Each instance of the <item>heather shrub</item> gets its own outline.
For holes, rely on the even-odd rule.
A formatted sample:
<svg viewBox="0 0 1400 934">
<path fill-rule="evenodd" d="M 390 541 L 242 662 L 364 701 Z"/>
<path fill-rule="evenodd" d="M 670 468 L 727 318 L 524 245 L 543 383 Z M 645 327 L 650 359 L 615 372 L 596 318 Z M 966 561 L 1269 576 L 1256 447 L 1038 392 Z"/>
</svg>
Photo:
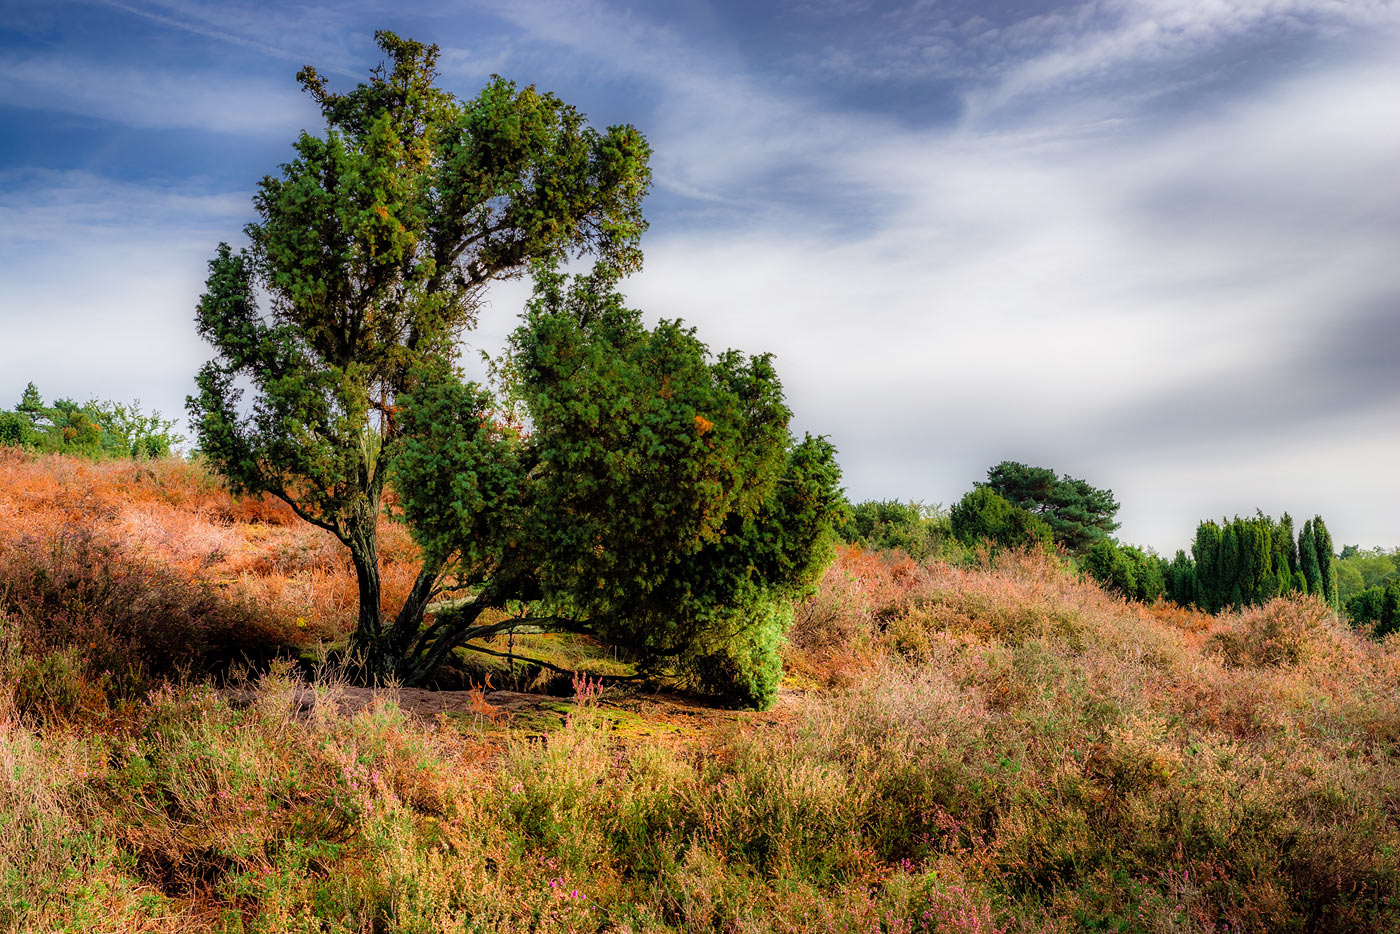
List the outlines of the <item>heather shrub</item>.
<svg viewBox="0 0 1400 934">
<path fill-rule="evenodd" d="M 899 618 L 917 598 L 927 583 L 928 570 L 902 554 L 873 552 L 854 545 L 843 545 L 836 548 L 836 560 L 828 566 L 816 591 L 797 603 L 782 654 L 788 670 L 823 684 L 838 684 L 871 662 L 875 641 L 891 620 Z"/>
<path fill-rule="evenodd" d="M 90 799 L 86 783 L 90 776 L 103 768 L 101 745 L 72 735 L 37 735 L 21 724 L 7 697 L 0 696 L 0 818 L 0 931 L 31 931 L 91 929 L 131 915 L 139 896 L 132 890 L 115 846 L 97 827 L 98 802 Z"/>
<path fill-rule="evenodd" d="M 1335 637 L 1335 616 L 1320 600 L 1299 596 L 1276 599 L 1260 607 L 1248 608 L 1230 621 L 1227 628 L 1213 635 L 1207 645 L 1208 649 L 1218 655 L 1226 665 L 1233 667 L 1283 667 L 1295 665 L 1304 660 L 1324 641 Z"/>
<path fill-rule="evenodd" d="M 148 694 L 114 668 L 95 665 L 87 615 L 129 632 L 164 606 L 193 627 L 192 652 L 250 605 L 255 624 L 338 601 L 349 578 L 303 530 L 266 518 L 208 518 L 233 502 L 191 467 L 25 461 L 0 455 L 0 504 L 20 501 L 3 480 L 27 476 L 45 491 L 32 512 L 0 544 L 0 930 L 33 931 L 869 931 L 1393 931 L 1400 928 L 1400 639 L 1372 640 L 1339 623 L 1319 600 L 1291 598 L 1219 617 L 1106 592 L 1040 551 L 985 550 L 973 564 L 925 563 L 844 545 L 817 592 L 799 605 L 783 655 L 789 682 L 771 713 L 736 713 L 579 683 L 570 707 L 555 699 L 514 709 L 500 696 L 431 724 L 404 713 L 392 696 L 297 682 L 285 672 L 220 690 L 174 680 Z M 76 509 L 92 519 L 85 553 L 58 542 L 79 524 Z M 85 503 L 61 491 L 95 477 Z M 130 652 L 153 652 L 157 644 L 139 634 Z M 201 547 L 225 552 L 201 565 Z"/>
<path fill-rule="evenodd" d="M 0 624 L 13 653 L 22 654 L 26 684 L 48 686 L 41 691 L 31 686 L 19 700 L 23 708 L 68 703 L 67 696 L 96 688 L 119 697 L 135 696 L 155 679 L 172 676 L 183 670 L 205 668 L 248 654 L 263 653 L 278 642 L 277 630 L 267 626 L 249 607 L 219 592 L 206 581 L 130 557 L 115 544 L 79 529 L 68 529 L 49 540 L 29 539 L 0 543 Z"/>
</svg>

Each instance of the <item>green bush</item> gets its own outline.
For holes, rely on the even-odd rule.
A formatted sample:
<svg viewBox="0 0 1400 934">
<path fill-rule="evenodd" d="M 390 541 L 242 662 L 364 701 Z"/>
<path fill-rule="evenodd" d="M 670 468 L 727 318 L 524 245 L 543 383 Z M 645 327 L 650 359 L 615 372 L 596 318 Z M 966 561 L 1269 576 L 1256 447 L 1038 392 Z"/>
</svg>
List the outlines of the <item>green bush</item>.
<svg viewBox="0 0 1400 934">
<path fill-rule="evenodd" d="M 21 413 L 17 412 L 0 412 L 0 446 L 27 447 L 33 447 L 37 445 L 40 437 L 31 420 Z"/>
<path fill-rule="evenodd" d="M 770 601 L 754 607 L 748 619 L 736 619 L 731 627 L 714 629 L 705 641 L 692 646 L 679 660 L 678 667 L 684 679 L 698 690 L 736 707 L 762 709 L 770 708 L 776 699 L 783 672 L 780 650 L 784 635 L 793 622 L 792 604 Z"/>
<path fill-rule="evenodd" d="M 1400 630 L 1400 578 L 1392 578 L 1382 586 L 1374 586 L 1355 595 L 1345 602 L 1345 612 L 1355 626 L 1372 626 L 1374 635 L 1381 637 Z"/>
<path fill-rule="evenodd" d="M 1013 505 L 1000 495 L 986 487 L 978 487 L 965 495 L 950 511 L 950 524 L 953 537 L 971 547 L 986 541 L 994 546 L 1011 548 L 1030 547 L 1051 547 L 1053 536 L 1049 526 L 1025 509 Z"/>
<path fill-rule="evenodd" d="M 846 542 L 874 550 L 885 551 L 900 550 L 913 559 L 921 561 L 939 557 L 951 532 L 947 515 L 938 508 L 911 501 L 907 503 L 893 500 L 877 501 L 872 500 L 853 505 L 838 532 Z"/>
<path fill-rule="evenodd" d="M 1103 587 L 1128 599 L 1151 603 L 1165 595 L 1166 585 L 1163 564 L 1156 555 L 1144 551 L 1134 546 L 1121 545 L 1109 539 L 1103 539 L 1096 543 L 1083 558 L 1082 565 L 1085 572 Z"/>
</svg>

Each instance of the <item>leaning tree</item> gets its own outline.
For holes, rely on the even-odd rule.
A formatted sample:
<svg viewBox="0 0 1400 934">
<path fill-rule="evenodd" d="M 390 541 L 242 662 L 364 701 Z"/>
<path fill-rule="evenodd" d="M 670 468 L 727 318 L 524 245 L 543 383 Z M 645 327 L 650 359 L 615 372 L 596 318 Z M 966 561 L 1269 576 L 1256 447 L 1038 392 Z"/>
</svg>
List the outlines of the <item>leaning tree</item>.
<svg viewBox="0 0 1400 934">
<path fill-rule="evenodd" d="M 648 330 L 615 292 L 617 277 L 640 267 L 641 201 L 650 184 L 648 145 L 633 126 L 595 130 L 559 98 L 497 78 L 468 102 L 434 86 L 436 48 L 380 31 L 376 38 L 389 60 L 352 91 L 334 94 L 313 68 L 297 75 L 325 116 L 325 135 L 301 134 L 291 161 L 260 182 L 245 249 L 219 245 L 197 313 L 198 329 L 218 353 L 200 372 L 188 407 L 204 454 L 238 491 L 267 492 L 344 543 L 358 578 L 359 610 L 353 640 L 372 678 L 422 682 L 458 644 L 522 626 L 589 632 L 628 648 L 643 662 L 679 657 L 709 680 L 772 669 L 783 600 L 812 577 L 836 500 L 832 451 L 820 438 L 794 443 L 771 361 L 729 353 L 712 359 L 691 332 L 671 323 Z M 484 286 L 535 269 L 541 276 L 531 311 L 514 339 L 500 393 L 464 381 L 454 366 L 460 335 L 474 324 Z M 386 484 L 395 482 L 424 559 L 408 597 L 385 613 L 376 536 Z M 571 287 L 552 269 L 563 259 L 592 256 L 597 272 Z M 428 612 L 448 588 L 459 598 L 448 610 Z"/>
</svg>

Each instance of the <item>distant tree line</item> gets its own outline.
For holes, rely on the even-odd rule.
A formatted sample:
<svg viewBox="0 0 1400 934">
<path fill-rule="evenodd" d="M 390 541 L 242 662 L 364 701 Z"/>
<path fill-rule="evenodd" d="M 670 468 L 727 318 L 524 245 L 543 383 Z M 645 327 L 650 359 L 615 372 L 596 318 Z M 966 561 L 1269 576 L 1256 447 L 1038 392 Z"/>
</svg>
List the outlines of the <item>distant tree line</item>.
<svg viewBox="0 0 1400 934">
<path fill-rule="evenodd" d="M 1338 591 L 1340 599 L 1344 602 L 1366 590 L 1377 587 L 1383 587 L 1387 582 L 1400 576 L 1400 549 L 1388 549 L 1380 548 L 1362 549 L 1355 545 L 1347 545 L 1342 548 L 1335 563 L 1338 574 Z"/>
<path fill-rule="evenodd" d="M 0 446 L 21 447 L 40 451 L 67 453 L 96 458 L 152 458 L 169 456 L 184 439 L 174 431 L 175 422 L 155 412 L 143 412 L 138 401 L 129 405 L 95 399 L 81 404 L 65 397 L 46 405 L 34 383 L 30 381 L 17 405 L 12 410 L 0 411 Z"/>
<path fill-rule="evenodd" d="M 935 507 L 895 501 L 867 501 L 850 507 L 840 533 L 848 541 L 879 550 L 899 549 L 917 560 L 947 555 L 950 547 L 968 550 L 983 546 L 994 548 L 1059 548 L 1072 555 L 1085 553 L 1119 526 L 1113 519 L 1119 507 L 1110 490 L 1100 490 L 1083 481 L 1045 469 L 1007 460 L 989 469 L 987 481 L 978 483 L 945 514 Z"/>
<path fill-rule="evenodd" d="M 1279 521 L 1260 512 L 1253 517 L 1199 523 L 1189 554 L 1180 549 L 1170 561 L 1145 550 L 1106 539 L 1096 544 L 1083 561 L 1083 569 L 1105 587 L 1131 599 L 1150 602 L 1163 597 L 1183 606 L 1193 606 L 1210 613 L 1265 603 L 1276 597 L 1293 593 L 1314 594 L 1334 608 L 1340 609 L 1337 568 L 1331 535 L 1320 515 L 1306 522 L 1295 538 L 1293 518 L 1286 512 Z"/>
<path fill-rule="evenodd" d="M 988 469 L 987 481 L 978 483 L 944 516 L 913 503 L 867 502 L 850 508 L 842 536 L 876 550 L 897 548 L 918 559 L 947 555 L 948 547 L 1057 548 L 1073 565 L 1109 590 L 1130 599 L 1149 603 L 1163 598 L 1212 613 L 1260 604 L 1286 594 L 1313 594 L 1338 611 L 1344 607 L 1355 622 L 1375 624 L 1378 632 L 1400 624 L 1400 553 L 1363 553 L 1353 546 L 1335 556 L 1333 540 L 1321 515 L 1306 521 L 1295 534 L 1293 517 L 1286 513 L 1277 521 L 1257 510 L 1255 517 L 1201 521 L 1188 554 L 1181 549 L 1170 561 L 1147 549 L 1117 541 L 1112 534 L 1119 526 L 1115 518 L 1120 506 L 1112 492 L 1046 468 L 1006 460 Z"/>
<path fill-rule="evenodd" d="M 1293 518 L 1286 512 L 1278 521 L 1258 510 L 1254 517 L 1201 521 L 1189 550 L 1178 550 L 1172 560 L 1113 538 L 1119 506 L 1111 492 L 1049 469 L 1006 460 L 989 469 L 987 481 L 978 483 L 946 513 L 911 502 L 871 501 L 849 507 L 841 533 L 846 540 L 876 550 L 900 550 L 917 560 L 970 558 L 975 548 L 1055 548 L 1072 565 L 1109 591 L 1146 604 L 1162 599 L 1214 613 L 1255 605 L 1289 594 L 1313 595 L 1379 637 L 1400 630 L 1400 548 L 1364 550 L 1348 545 L 1335 555 L 1332 537 L 1321 515 L 1306 521 L 1296 533 Z"/>
</svg>

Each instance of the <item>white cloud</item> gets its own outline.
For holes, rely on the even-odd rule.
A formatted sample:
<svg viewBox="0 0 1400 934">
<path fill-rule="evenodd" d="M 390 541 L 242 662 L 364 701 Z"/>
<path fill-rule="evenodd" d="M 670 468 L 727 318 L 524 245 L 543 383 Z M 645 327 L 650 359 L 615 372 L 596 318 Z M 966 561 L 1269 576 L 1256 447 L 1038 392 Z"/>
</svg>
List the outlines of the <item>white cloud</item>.
<svg viewBox="0 0 1400 934">
<path fill-rule="evenodd" d="M 78 172 L 48 172 L 0 177 L 0 278 L 7 286 L 0 293 L 0 323 L 6 338 L 0 345 L 0 407 L 14 404 L 27 381 L 35 381 L 46 396 L 93 397 L 128 400 L 135 396 L 169 416 L 180 415 L 195 371 L 207 355 L 194 331 L 193 312 L 216 242 L 234 239 L 249 213 L 247 196 L 124 184 Z"/>
<path fill-rule="evenodd" d="M 1331 458 L 1339 477 L 1359 471 L 1348 459 L 1359 449 L 1400 459 L 1400 444 L 1361 433 L 1296 458 L 1298 434 L 1331 429 L 1346 407 L 1400 411 L 1393 383 L 1371 380 L 1350 403 L 1328 384 L 1347 361 L 1326 358 L 1338 335 L 1363 326 L 1379 294 L 1400 298 L 1393 248 L 1400 221 L 1400 127 L 1386 117 L 1400 92 L 1400 67 L 1370 61 L 1295 78 L 1260 95 L 1165 125 L 1034 126 L 1021 132 L 885 132 L 831 155 L 829 179 L 861 179 L 896 207 L 867 237 L 802 231 L 790 218 L 744 233 L 675 231 L 650 243 L 647 269 L 630 290 L 641 307 L 691 320 L 716 345 L 776 351 L 803 428 L 834 434 L 856 496 L 913 496 L 948 502 L 1002 457 L 1038 460 L 1094 481 L 1141 491 L 1139 464 L 1199 465 L 1196 443 L 1221 446 L 1240 464 L 1250 443 L 1271 474 L 1268 489 L 1310 491 L 1321 462 Z M 1203 473 L 1194 467 L 1175 476 L 1168 467 L 1153 471 L 1152 505 L 1125 512 L 1125 537 L 1166 543 L 1198 508 Z M 1366 505 L 1330 503 L 1341 528 L 1376 529 L 1371 512 L 1400 518 L 1400 498 L 1369 490 Z M 1260 486 L 1241 469 L 1222 472 L 1209 488 L 1251 510 Z M 1194 408 L 1169 424 L 1149 423 L 1175 400 Z"/>
<path fill-rule="evenodd" d="M 1272 33 L 1279 35 L 1313 33 L 1368 27 L 1394 26 L 1400 23 L 1400 5 L 1388 0 L 1120 0 L 1097 0 L 1025 19 L 996 34 L 992 52 L 1002 57 L 990 70 L 999 77 L 984 94 L 977 95 L 976 107 L 993 108 L 1021 96 L 1055 91 L 1075 81 L 1092 78 L 1111 83 L 1125 67 L 1137 69 L 1166 62 L 1187 60 L 1218 49 L 1234 40 Z"/>
</svg>

